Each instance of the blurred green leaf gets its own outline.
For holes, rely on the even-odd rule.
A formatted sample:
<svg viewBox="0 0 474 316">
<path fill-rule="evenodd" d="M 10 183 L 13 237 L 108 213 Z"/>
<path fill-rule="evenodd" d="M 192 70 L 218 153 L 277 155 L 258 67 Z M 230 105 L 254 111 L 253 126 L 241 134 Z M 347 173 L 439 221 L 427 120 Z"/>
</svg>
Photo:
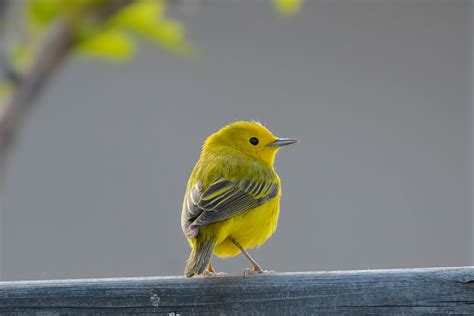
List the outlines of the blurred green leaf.
<svg viewBox="0 0 474 316">
<path fill-rule="evenodd" d="M 45 26 L 54 19 L 61 13 L 62 5 L 61 0 L 29 0 L 26 4 L 26 16 L 29 23 L 32 27 L 41 28 Z"/>
<path fill-rule="evenodd" d="M 273 3 L 276 9 L 281 15 L 286 16 L 292 16 L 300 12 L 304 2 L 304 0 L 273 0 Z"/>
<path fill-rule="evenodd" d="M 158 0 L 139 0 L 127 6 L 111 18 L 109 23 L 114 26 L 127 28 L 146 33 L 151 25 L 149 24 L 154 24 L 157 20 L 163 18 L 165 10 L 165 2 Z"/>
<path fill-rule="evenodd" d="M 83 41 L 77 47 L 79 52 L 84 55 L 90 57 L 95 57 L 111 61 L 122 61 L 128 59 L 134 55 L 135 47 L 134 43 L 126 33 L 116 30 L 107 30 L 98 33 L 90 38 Z"/>
<path fill-rule="evenodd" d="M 110 0 L 63 0 L 61 1 L 65 7 L 68 6 L 87 6 L 92 4 L 92 5 L 104 3 L 111 2 Z M 45 1 L 50 1 L 48 0 L 42 0 Z"/>
<path fill-rule="evenodd" d="M 160 22 L 157 26 L 155 33 L 156 38 L 155 39 L 166 47 L 170 49 L 179 51 L 188 49 L 190 46 L 187 42 L 185 38 L 185 33 L 182 24 L 174 20 L 168 19 Z"/>
<path fill-rule="evenodd" d="M 171 50 L 177 52 L 185 52 L 190 50 L 191 45 L 186 41 L 184 29 L 179 22 L 169 19 L 165 16 L 166 4 L 164 0 L 141 0 L 133 3 L 122 10 L 109 20 L 108 26 L 115 28 L 125 29 L 134 31 Z"/>
<path fill-rule="evenodd" d="M 0 82 L 0 116 L 3 111 L 2 105 L 1 103 L 5 101 L 8 97 L 9 98 L 12 92 L 12 88 L 13 89 L 10 83 L 6 82 Z"/>
<path fill-rule="evenodd" d="M 32 49 L 25 43 L 17 43 L 19 44 L 15 45 L 11 51 L 10 55 L 12 65 L 15 70 L 20 71 L 20 72 L 26 68 L 31 64 L 32 60 Z"/>
</svg>

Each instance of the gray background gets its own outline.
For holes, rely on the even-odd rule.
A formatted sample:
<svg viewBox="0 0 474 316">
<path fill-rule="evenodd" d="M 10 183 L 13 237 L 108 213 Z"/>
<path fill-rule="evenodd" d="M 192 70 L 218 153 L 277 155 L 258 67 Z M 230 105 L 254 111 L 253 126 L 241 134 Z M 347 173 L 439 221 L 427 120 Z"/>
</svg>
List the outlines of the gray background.
<svg viewBox="0 0 474 316">
<path fill-rule="evenodd" d="M 259 119 L 279 136 L 300 138 L 303 142 L 280 153 L 275 166 L 283 180 L 282 210 L 277 233 L 261 248 L 253 252 L 263 266 L 280 271 L 349 269 L 469 265 L 472 261 L 471 181 L 472 35 L 470 1 L 308 1 L 304 11 L 294 20 L 279 19 L 266 1 L 209 1 L 194 15 L 173 14 L 185 22 L 189 37 L 200 50 L 199 58 L 183 59 L 144 44 L 134 62 L 118 65 L 72 59 L 57 76 L 23 130 L 9 164 L 6 189 L 3 193 L 2 270 L 4 280 L 27 279 L 160 275 L 181 274 L 189 249 L 178 224 L 186 180 L 198 156 L 203 138 L 227 123 L 240 119 Z M 243 257 L 216 262 L 218 269 L 239 274 L 247 264 Z"/>
</svg>

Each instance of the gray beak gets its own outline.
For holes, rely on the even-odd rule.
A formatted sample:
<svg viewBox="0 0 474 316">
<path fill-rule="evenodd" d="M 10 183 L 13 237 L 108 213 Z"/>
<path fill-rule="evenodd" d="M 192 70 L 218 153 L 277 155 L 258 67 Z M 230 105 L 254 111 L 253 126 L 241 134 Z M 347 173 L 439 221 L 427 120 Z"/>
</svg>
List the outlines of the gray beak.
<svg viewBox="0 0 474 316">
<path fill-rule="evenodd" d="M 274 142 L 270 143 L 269 146 L 274 147 L 281 147 L 296 143 L 300 142 L 298 141 L 300 140 L 289 138 L 277 138 Z"/>
</svg>

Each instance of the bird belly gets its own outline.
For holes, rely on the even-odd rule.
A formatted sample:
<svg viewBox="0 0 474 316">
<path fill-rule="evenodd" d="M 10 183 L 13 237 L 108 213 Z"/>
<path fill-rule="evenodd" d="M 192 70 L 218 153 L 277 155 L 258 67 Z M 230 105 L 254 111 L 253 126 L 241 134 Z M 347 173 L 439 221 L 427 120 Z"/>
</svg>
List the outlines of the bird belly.
<svg viewBox="0 0 474 316">
<path fill-rule="evenodd" d="M 224 257 L 234 256 L 240 253 L 240 250 L 232 243 L 231 239 L 235 240 L 245 249 L 254 248 L 262 245 L 274 232 L 276 228 L 279 214 L 279 196 L 255 208 L 244 213 L 214 224 L 221 226 L 215 228 L 218 235 L 218 242 L 214 250 L 215 256 Z"/>
</svg>

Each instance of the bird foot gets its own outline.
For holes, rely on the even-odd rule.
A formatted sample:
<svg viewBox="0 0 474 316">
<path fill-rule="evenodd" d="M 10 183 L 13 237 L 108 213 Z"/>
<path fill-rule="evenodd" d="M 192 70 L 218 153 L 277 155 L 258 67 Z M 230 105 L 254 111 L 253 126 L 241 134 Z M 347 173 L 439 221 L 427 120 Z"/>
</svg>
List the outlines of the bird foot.
<svg viewBox="0 0 474 316">
<path fill-rule="evenodd" d="M 276 273 L 275 271 L 271 270 L 267 270 L 251 268 L 246 268 L 243 273 L 244 276 L 247 276 L 259 274 L 272 274 Z"/>
<path fill-rule="evenodd" d="M 229 273 L 221 272 L 209 271 L 205 271 L 203 274 L 204 277 L 218 277 L 227 276 L 228 274 Z"/>
</svg>

